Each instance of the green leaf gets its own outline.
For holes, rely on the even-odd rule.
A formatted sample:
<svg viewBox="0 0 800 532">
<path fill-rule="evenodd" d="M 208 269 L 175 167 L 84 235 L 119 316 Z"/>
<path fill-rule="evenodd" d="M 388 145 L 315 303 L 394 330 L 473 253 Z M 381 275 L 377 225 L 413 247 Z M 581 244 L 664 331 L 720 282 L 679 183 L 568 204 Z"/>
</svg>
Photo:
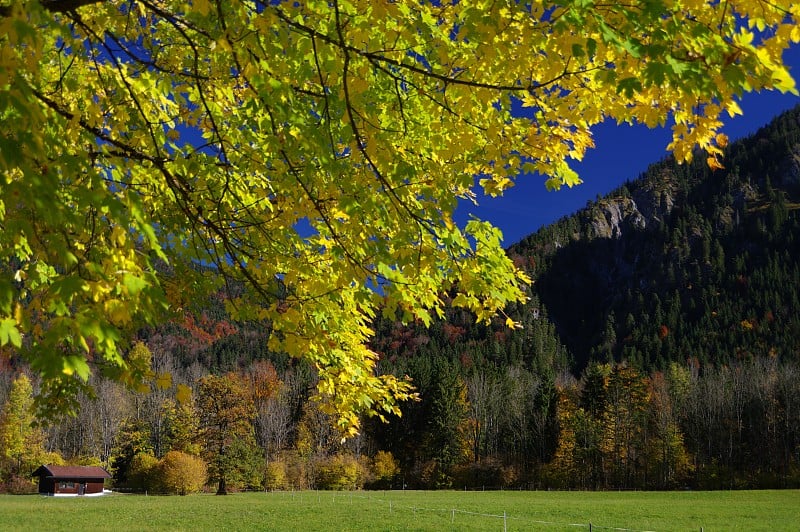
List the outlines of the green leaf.
<svg viewBox="0 0 800 532">
<path fill-rule="evenodd" d="M 636 92 L 642 92 L 642 85 L 639 79 L 635 77 L 629 77 L 620 80 L 617 85 L 617 93 L 623 95 L 628 98 L 632 98 Z"/>
<path fill-rule="evenodd" d="M 643 57 L 643 46 L 641 42 L 637 39 L 633 38 L 629 38 L 621 42 L 622 47 L 633 57 L 637 59 Z"/>
<path fill-rule="evenodd" d="M 597 43 L 594 39 L 590 38 L 586 40 L 586 50 L 589 57 L 589 58 L 593 58 L 595 56 L 597 48 Z"/>
<path fill-rule="evenodd" d="M 0 346 L 9 344 L 10 343 L 17 348 L 21 348 L 22 344 L 22 338 L 15 320 L 11 318 L 0 320 Z"/>
<path fill-rule="evenodd" d="M 69 375 L 77 374 L 82 380 L 87 381 L 90 375 L 90 368 L 85 358 L 81 356 L 71 355 L 63 357 L 63 373 Z"/>
<path fill-rule="evenodd" d="M 666 78 L 667 71 L 667 67 L 663 64 L 658 62 L 651 62 L 647 64 L 645 71 L 645 78 L 653 84 L 659 85 L 663 84 L 663 83 Z"/>
<path fill-rule="evenodd" d="M 618 35 L 615 30 L 614 30 L 603 21 L 601 19 L 599 23 L 600 28 L 604 42 L 611 44 L 616 44 L 620 42 Z"/>
<path fill-rule="evenodd" d="M 144 289 L 148 286 L 147 281 L 137 276 L 133 275 L 129 273 L 125 273 L 123 277 L 123 284 L 127 291 L 129 296 L 136 296 Z"/>
<path fill-rule="evenodd" d="M 0 279 L 0 312 L 7 315 L 11 314 L 15 289 L 12 283 L 6 279 Z"/>
<path fill-rule="evenodd" d="M 680 76 L 689 68 L 686 62 L 680 61 L 671 55 L 667 55 L 666 60 L 669 65 L 674 73 L 678 76 Z"/>
</svg>

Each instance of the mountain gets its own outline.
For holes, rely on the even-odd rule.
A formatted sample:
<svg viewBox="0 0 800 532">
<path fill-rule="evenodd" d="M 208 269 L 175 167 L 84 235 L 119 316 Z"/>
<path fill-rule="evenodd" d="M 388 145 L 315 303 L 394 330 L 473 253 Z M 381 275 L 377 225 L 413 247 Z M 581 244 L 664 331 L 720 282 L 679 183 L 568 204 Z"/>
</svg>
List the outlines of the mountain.
<svg viewBox="0 0 800 532">
<path fill-rule="evenodd" d="M 645 370 L 661 369 L 673 361 L 684 363 L 691 357 L 702 363 L 723 363 L 728 360 L 763 355 L 797 358 L 800 348 L 800 211 L 800 106 L 780 116 L 752 136 L 729 145 L 723 160 L 724 169 L 711 170 L 700 155 L 692 163 L 679 165 L 670 157 L 651 166 L 644 174 L 574 214 L 536 232 L 509 249 L 510 256 L 527 267 L 535 280 L 534 291 L 538 302 L 523 312 L 538 312 L 545 308 L 562 342 L 573 356 L 576 372 L 592 361 L 625 361 Z"/>
</svg>

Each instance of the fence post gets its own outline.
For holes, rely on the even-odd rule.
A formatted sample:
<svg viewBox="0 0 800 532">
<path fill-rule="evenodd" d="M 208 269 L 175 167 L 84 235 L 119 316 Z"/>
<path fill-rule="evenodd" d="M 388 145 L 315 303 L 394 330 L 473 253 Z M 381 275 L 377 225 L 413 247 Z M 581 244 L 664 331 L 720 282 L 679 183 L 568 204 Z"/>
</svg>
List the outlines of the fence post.
<svg viewBox="0 0 800 532">
<path fill-rule="evenodd" d="M 503 516 L 504 532 L 507 532 L 507 515 L 505 510 Z"/>
<path fill-rule="evenodd" d="M 589 532 L 592 532 L 593 529 L 592 524 L 593 523 L 589 522 Z"/>
<path fill-rule="evenodd" d="M 455 509 L 452 509 L 451 512 L 451 523 L 454 523 L 455 511 Z"/>
</svg>

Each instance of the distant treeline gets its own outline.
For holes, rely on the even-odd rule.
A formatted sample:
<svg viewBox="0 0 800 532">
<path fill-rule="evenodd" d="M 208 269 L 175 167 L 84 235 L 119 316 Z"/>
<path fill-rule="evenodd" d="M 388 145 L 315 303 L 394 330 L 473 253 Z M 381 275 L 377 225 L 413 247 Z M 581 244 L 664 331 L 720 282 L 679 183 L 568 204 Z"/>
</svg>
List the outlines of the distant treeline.
<svg viewBox="0 0 800 532">
<path fill-rule="evenodd" d="M 365 420 L 363 434 L 342 444 L 328 417 L 308 397 L 314 386 L 314 375 L 307 367 L 260 360 L 230 372 L 200 375 L 199 365 L 181 366 L 168 352 L 153 350 L 154 370 L 150 391 L 132 392 L 110 381 L 95 381 L 96 397 L 81 397 L 79 415 L 36 428 L 33 417 L 20 416 L 20 405 L 29 405 L 36 387 L 21 392 L 20 377 L 7 370 L 2 373 L 5 396 L 0 431 L 3 443 L 20 436 L 25 445 L 4 445 L 0 469 L 6 490 L 34 489 L 27 475 L 42 462 L 99 464 L 110 468 L 116 487 L 158 491 L 158 463 L 171 450 L 199 457 L 208 465 L 210 490 L 223 484 L 226 489 L 353 488 L 454 488 L 707 489 L 800 487 L 800 367 L 768 356 L 703 367 L 695 359 L 647 374 L 625 364 L 593 363 L 576 379 L 567 372 L 543 372 L 523 363 L 498 365 L 476 356 L 469 361 L 444 356 L 408 355 L 387 363 L 397 372 L 411 376 L 421 392 L 421 401 L 404 406 L 404 416 L 387 421 Z M 27 429 L 20 431 L 20 419 L 27 419 Z"/>
</svg>

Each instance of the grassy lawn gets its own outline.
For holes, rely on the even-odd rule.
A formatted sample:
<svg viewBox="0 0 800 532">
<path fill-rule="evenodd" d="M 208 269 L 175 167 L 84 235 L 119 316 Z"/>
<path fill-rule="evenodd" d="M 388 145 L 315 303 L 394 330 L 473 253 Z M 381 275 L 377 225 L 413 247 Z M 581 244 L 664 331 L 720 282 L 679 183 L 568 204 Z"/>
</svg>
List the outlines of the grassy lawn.
<svg viewBox="0 0 800 532">
<path fill-rule="evenodd" d="M 0 530 L 105 530 L 126 531 L 149 530 L 305 530 L 326 531 L 362 530 L 499 530 L 519 530 L 588 530 L 590 521 L 594 530 L 619 529 L 665 531 L 800 530 L 800 491 L 679 492 L 470 492 L 447 491 L 429 492 L 296 492 L 236 494 L 221 498 L 213 495 L 172 496 L 113 495 L 89 498 L 60 498 L 36 496 L 0 496 Z"/>
</svg>

